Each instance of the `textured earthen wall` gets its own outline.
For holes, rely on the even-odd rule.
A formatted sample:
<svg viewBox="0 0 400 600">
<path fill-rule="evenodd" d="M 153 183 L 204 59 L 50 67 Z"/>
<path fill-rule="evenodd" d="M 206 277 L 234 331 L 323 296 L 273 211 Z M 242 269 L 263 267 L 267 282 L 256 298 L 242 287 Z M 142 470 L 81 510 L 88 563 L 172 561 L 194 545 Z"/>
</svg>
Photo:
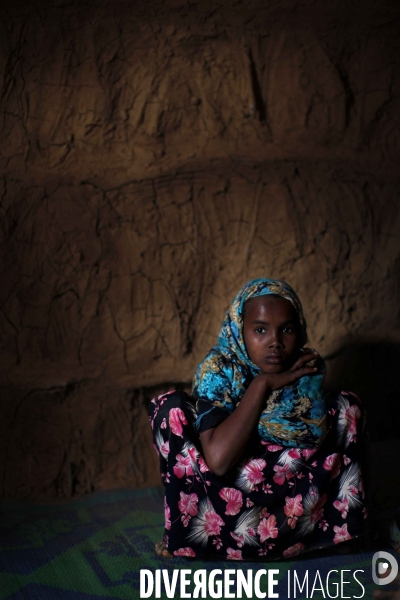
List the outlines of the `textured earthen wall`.
<svg viewBox="0 0 400 600">
<path fill-rule="evenodd" d="M 399 224 L 400 92 L 398 12 L 397 2 L 282 1 L 270 2 L 105 2 L 4 2 L 0 21 L 1 233 L 0 342 L 1 346 L 0 493 L 4 496 L 66 497 L 108 487 L 149 485 L 159 481 L 144 410 L 149 397 L 178 383 L 187 388 L 197 363 L 215 341 L 226 305 L 245 280 L 264 275 L 286 279 L 303 299 L 311 343 L 331 360 L 330 384 L 340 378 L 340 356 L 367 340 L 373 357 L 385 341 L 397 351 L 399 339 Z M 398 387 L 385 399 L 395 433 Z"/>
</svg>

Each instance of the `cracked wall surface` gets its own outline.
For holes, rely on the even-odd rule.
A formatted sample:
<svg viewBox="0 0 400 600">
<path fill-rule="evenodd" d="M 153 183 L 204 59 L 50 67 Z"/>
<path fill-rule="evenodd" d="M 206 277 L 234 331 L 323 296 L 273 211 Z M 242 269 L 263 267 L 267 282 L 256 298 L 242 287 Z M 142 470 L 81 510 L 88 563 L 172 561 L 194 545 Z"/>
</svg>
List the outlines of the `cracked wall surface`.
<svg viewBox="0 0 400 600">
<path fill-rule="evenodd" d="M 0 105 L 1 224 L 0 350 L 1 354 L 0 495 L 12 497 L 67 497 L 109 487 L 150 485 L 159 481 L 144 408 L 151 395 L 177 384 L 189 390 L 193 370 L 215 340 L 228 302 L 247 279 L 263 275 L 285 279 L 297 290 L 303 302 L 311 342 L 332 364 L 346 345 L 366 340 L 371 344 L 399 344 L 399 242 L 400 74 L 399 9 L 396 2 L 295 1 L 201 2 L 72 2 L 3 2 L 0 12 Z"/>
</svg>

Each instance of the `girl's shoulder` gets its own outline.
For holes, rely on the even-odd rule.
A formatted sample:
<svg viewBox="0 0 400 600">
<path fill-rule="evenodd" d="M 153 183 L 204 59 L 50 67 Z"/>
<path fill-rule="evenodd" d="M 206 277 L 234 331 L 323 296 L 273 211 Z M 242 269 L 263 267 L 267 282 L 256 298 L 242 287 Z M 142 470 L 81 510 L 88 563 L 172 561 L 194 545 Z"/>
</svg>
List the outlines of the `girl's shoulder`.
<svg viewBox="0 0 400 600">
<path fill-rule="evenodd" d="M 202 397 L 213 398 L 229 397 L 231 402 L 237 402 L 240 398 L 253 376 L 246 366 L 239 362 L 236 356 L 227 349 L 216 346 L 214 346 L 198 366 L 195 373 L 193 381 L 193 396 L 196 398 Z"/>
<path fill-rule="evenodd" d="M 198 366 L 195 373 L 195 379 L 200 379 L 212 377 L 227 376 L 229 377 L 234 367 L 235 359 L 228 350 L 214 346 L 208 353 Z"/>
<path fill-rule="evenodd" d="M 216 376 L 221 377 L 226 377 L 231 380 L 237 378 L 238 374 L 246 380 L 250 375 L 251 379 L 253 376 L 249 367 L 238 359 L 238 357 L 227 348 L 218 345 L 213 347 L 199 364 L 195 373 L 195 378 L 212 377 Z"/>
</svg>

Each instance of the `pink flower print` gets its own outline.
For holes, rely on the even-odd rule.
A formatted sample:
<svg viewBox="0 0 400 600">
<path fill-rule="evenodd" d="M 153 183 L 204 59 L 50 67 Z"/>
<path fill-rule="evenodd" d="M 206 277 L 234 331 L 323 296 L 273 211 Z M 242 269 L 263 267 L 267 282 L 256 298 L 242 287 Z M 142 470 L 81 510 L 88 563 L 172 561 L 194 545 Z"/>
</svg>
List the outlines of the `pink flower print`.
<svg viewBox="0 0 400 600">
<path fill-rule="evenodd" d="M 341 543 L 341 542 L 352 539 L 352 537 L 348 532 L 347 527 L 347 523 L 342 526 L 343 527 L 335 526 L 334 527 L 335 535 L 334 540 L 333 540 L 335 544 Z"/>
<path fill-rule="evenodd" d="M 233 532 L 230 533 L 230 534 L 232 538 L 236 541 L 239 548 L 243 547 L 244 543 L 244 536 L 242 535 L 238 535 Z"/>
<path fill-rule="evenodd" d="M 205 516 L 205 520 L 204 529 L 207 535 L 210 536 L 214 535 L 215 536 L 220 534 L 221 527 L 225 524 L 221 517 L 217 513 L 213 511 L 207 511 L 204 516 Z"/>
<path fill-rule="evenodd" d="M 169 423 L 172 433 L 183 438 L 182 433 L 183 429 L 182 428 L 182 424 L 185 425 L 187 424 L 187 420 L 182 410 L 183 409 L 177 408 L 179 407 L 170 409 L 169 414 Z"/>
<path fill-rule="evenodd" d="M 252 489 L 255 489 L 255 485 L 261 483 L 264 479 L 262 471 L 266 466 L 266 462 L 262 459 L 253 459 L 246 464 L 244 468 L 248 480 L 252 485 Z"/>
<path fill-rule="evenodd" d="M 368 516 L 368 510 L 365 506 L 362 510 L 362 513 L 364 514 L 364 518 L 365 520 Z"/>
<path fill-rule="evenodd" d="M 166 483 L 170 483 L 170 476 L 168 472 L 166 473 L 161 473 L 161 477 Z"/>
<path fill-rule="evenodd" d="M 234 515 L 238 514 L 243 504 L 243 500 L 242 493 L 234 488 L 223 488 L 219 493 L 220 497 L 227 502 L 225 514 L 228 515 Z"/>
<path fill-rule="evenodd" d="M 334 416 L 337 411 L 338 410 L 331 408 L 333 409 L 331 409 L 327 412 L 332 416 Z"/>
<path fill-rule="evenodd" d="M 301 543 L 300 542 L 288 548 L 283 552 L 283 556 L 286 558 L 297 556 L 303 550 L 305 546 Z"/>
<path fill-rule="evenodd" d="M 320 520 L 321 520 L 324 514 L 324 509 L 322 508 L 323 506 L 326 502 L 328 497 L 327 494 L 323 494 L 317 501 L 313 507 L 312 508 L 310 518 L 312 523 L 316 523 Z"/>
<path fill-rule="evenodd" d="M 261 442 L 267 446 L 267 448 L 266 449 L 271 452 L 276 452 L 282 450 L 283 448 L 282 446 L 275 444 L 269 444 L 266 442 Z"/>
<path fill-rule="evenodd" d="M 180 494 L 180 500 L 178 503 L 178 507 L 181 512 L 188 515 L 192 516 L 196 516 L 198 511 L 198 497 L 196 493 L 186 494 L 181 491 Z"/>
<path fill-rule="evenodd" d="M 189 515 L 182 514 L 181 516 L 181 520 L 183 523 L 184 527 L 187 527 L 191 519 L 191 516 Z"/>
<path fill-rule="evenodd" d="M 219 550 L 223 545 L 222 540 L 218 537 L 216 537 L 213 541 L 213 545 L 216 545 L 216 549 Z"/>
<path fill-rule="evenodd" d="M 173 467 L 174 474 L 179 478 L 182 478 L 186 475 L 193 475 L 193 469 L 192 471 L 190 456 L 184 457 L 180 454 L 176 455 L 177 463 Z"/>
<path fill-rule="evenodd" d="M 171 391 L 152 399 L 151 402 L 152 403 L 156 405 L 156 407 L 153 414 L 153 419 L 150 418 L 151 422 L 151 426 L 153 430 L 154 428 L 154 421 L 158 413 L 160 408 L 167 399 L 167 395 L 174 393 L 174 390 L 171 390 Z"/>
<path fill-rule="evenodd" d="M 246 532 L 247 530 L 248 535 L 254 537 L 256 534 L 255 530 L 251 527 L 247 527 L 247 528 Z"/>
<path fill-rule="evenodd" d="M 319 528 L 322 528 L 324 532 L 325 531 L 326 531 L 329 526 L 329 525 L 326 520 L 322 519 L 320 523 L 319 524 Z"/>
<path fill-rule="evenodd" d="M 304 510 L 302 503 L 302 497 L 300 493 L 293 498 L 289 497 L 285 497 L 285 503 L 284 512 L 288 517 L 288 523 L 293 530 L 296 525 L 298 517 L 302 515 Z"/>
<path fill-rule="evenodd" d="M 358 493 L 358 491 L 356 487 L 352 485 L 350 485 L 349 488 L 350 493 L 353 495 L 357 495 Z"/>
<path fill-rule="evenodd" d="M 235 550 L 231 548 L 227 548 L 227 560 L 243 560 L 242 558 L 242 554 L 241 550 Z"/>
<path fill-rule="evenodd" d="M 284 484 L 286 477 L 289 481 L 293 476 L 291 472 L 288 464 L 287 464 L 282 466 L 280 465 L 275 465 L 273 468 L 276 473 L 273 478 L 274 482 L 278 484 L 279 485 L 283 485 L 283 482 Z"/>
<path fill-rule="evenodd" d="M 192 557 L 192 558 L 196 557 L 196 555 L 193 549 L 189 547 L 185 547 L 187 548 L 181 548 L 175 551 L 174 550 L 174 555 L 177 556 Z"/>
<path fill-rule="evenodd" d="M 300 479 L 304 478 L 305 475 L 304 474 L 300 472 L 301 473 L 297 473 L 296 476 L 299 480 Z"/>
<path fill-rule="evenodd" d="M 200 472 L 202 472 L 203 473 L 210 470 L 203 457 L 201 455 L 199 458 L 198 464 L 199 462 Z"/>
<path fill-rule="evenodd" d="M 317 461 L 316 460 L 312 462 L 311 465 L 311 466 L 315 468 L 316 466 L 317 468 Z"/>
<path fill-rule="evenodd" d="M 254 506 L 254 504 L 248 497 L 246 500 L 246 507 L 249 508 L 253 506 Z"/>
<path fill-rule="evenodd" d="M 199 453 L 194 446 L 190 446 L 188 449 L 188 453 L 192 461 L 193 462 L 195 463 L 199 454 Z"/>
<path fill-rule="evenodd" d="M 165 496 L 164 498 L 164 504 L 165 524 L 165 529 L 170 530 L 171 528 L 171 522 L 170 518 L 171 516 L 170 509 L 168 505 Z"/>
<path fill-rule="evenodd" d="M 348 511 L 349 511 L 348 500 L 347 498 L 344 498 L 342 502 L 340 500 L 336 500 L 333 504 L 334 507 L 341 512 L 342 519 L 346 519 Z"/>
<path fill-rule="evenodd" d="M 257 531 L 260 537 L 260 541 L 263 542 L 269 538 L 274 538 L 278 537 L 278 530 L 276 526 L 277 521 L 275 515 L 270 515 L 268 519 L 265 518 L 259 523 Z"/>
<path fill-rule="evenodd" d="M 288 457 L 289 456 L 293 459 L 300 459 L 301 457 L 300 450 L 296 448 L 292 448 L 288 453 Z"/>
<path fill-rule="evenodd" d="M 170 450 L 169 443 L 169 441 L 166 441 L 166 442 L 162 444 L 161 449 L 161 454 L 164 455 L 168 455 Z"/>
<path fill-rule="evenodd" d="M 331 479 L 333 479 L 339 475 L 340 471 L 340 457 L 338 453 L 336 453 L 329 455 L 325 460 L 323 466 L 324 470 L 331 471 Z"/>
<path fill-rule="evenodd" d="M 273 492 L 271 488 L 272 486 L 269 484 L 263 484 L 262 486 L 262 490 L 265 492 L 263 493 L 272 494 Z"/>
<path fill-rule="evenodd" d="M 165 429 L 167 428 L 166 418 L 164 417 L 160 426 L 160 428 Z"/>
<path fill-rule="evenodd" d="M 345 412 L 344 417 L 347 423 L 349 434 L 350 432 L 350 437 L 349 441 L 356 441 L 355 435 L 357 431 L 357 420 L 360 418 L 361 414 L 359 407 L 357 405 L 353 405 L 348 407 Z"/>
<path fill-rule="evenodd" d="M 313 477 L 312 473 L 309 473 L 308 476 L 310 482 L 312 482 L 313 478 Z"/>
<path fill-rule="evenodd" d="M 347 466 L 351 461 L 352 460 L 345 455 L 343 455 L 343 460 L 345 465 Z"/>
<path fill-rule="evenodd" d="M 262 517 L 267 518 L 271 515 L 270 514 L 266 508 L 264 507 L 261 512 L 260 515 Z"/>
<path fill-rule="evenodd" d="M 315 455 L 316 450 L 317 449 L 302 449 L 302 455 L 307 461 L 314 453 Z"/>
</svg>

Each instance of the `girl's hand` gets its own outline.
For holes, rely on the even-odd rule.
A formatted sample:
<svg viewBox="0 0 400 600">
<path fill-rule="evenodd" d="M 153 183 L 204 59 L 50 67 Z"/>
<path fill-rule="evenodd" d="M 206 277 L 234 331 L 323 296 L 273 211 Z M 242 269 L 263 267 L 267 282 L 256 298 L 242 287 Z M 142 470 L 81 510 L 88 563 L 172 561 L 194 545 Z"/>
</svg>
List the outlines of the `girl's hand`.
<svg viewBox="0 0 400 600">
<path fill-rule="evenodd" d="M 260 373 L 256 379 L 262 378 L 263 382 L 267 389 L 272 390 L 281 388 L 295 381 L 305 375 L 317 374 L 320 370 L 318 366 L 320 362 L 320 356 L 315 350 L 308 348 L 304 348 L 301 350 L 302 354 L 298 360 L 294 363 L 290 369 L 281 373 Z"/>
<path fill-rule="evenodd" d="M 309 348 L 301 350 L 301 355 L 289 370 L 279 373 L 268 373 L 262 372 L 252 380 L 244 395 L 233 412 L 224 421 L 214 428 L 209 429 L 199 434 L 206 462 L 213 473 L 220 476 L 224 475 L 239 459 L 245 449 L 248 442 L 254 431 L 265 403 L 265 399 L 271 391 L 285 386 L 305 375 L 316 374 L 320 369 L 315 366 L 306 366 L 306 363 L 314 359 L 319 359 L 319 354 Z"/>
</svg>

